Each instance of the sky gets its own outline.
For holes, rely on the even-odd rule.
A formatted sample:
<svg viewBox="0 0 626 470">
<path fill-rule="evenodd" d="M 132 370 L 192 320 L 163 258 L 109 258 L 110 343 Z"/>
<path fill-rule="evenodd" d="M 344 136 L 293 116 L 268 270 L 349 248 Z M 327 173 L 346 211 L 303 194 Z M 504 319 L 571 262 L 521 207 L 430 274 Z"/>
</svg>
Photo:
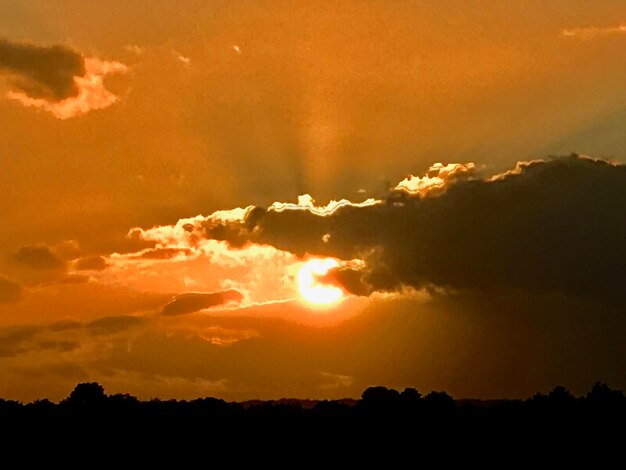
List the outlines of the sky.
<svg viewBox="0 0 626 470">
<path fill-rule="evenodd" d="M 580 394 L 598 380 L 625 388 L 626 266 L 626 4 L 621 1 L 342 1 L 324 2 L 159 0 L 124 2 L 0 0 L 0 397 L 22 400 L 61 399 L 79 382 L 98 381 L 111 393 L 128 392 L 143 398 L 189 398 L 211 395 L 230 400 L 357 397 L 367 385 L 443 390 L 457 397 L 523 397 L 561 384 Z"/>
</svg>

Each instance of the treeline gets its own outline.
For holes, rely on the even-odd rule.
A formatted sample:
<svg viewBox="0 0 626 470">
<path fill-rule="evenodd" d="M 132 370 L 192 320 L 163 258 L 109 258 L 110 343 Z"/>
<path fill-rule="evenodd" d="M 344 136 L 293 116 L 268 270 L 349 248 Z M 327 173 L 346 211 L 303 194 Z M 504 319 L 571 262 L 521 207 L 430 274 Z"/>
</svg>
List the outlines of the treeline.
<svg viewBox="0 0 626 470">
<path fill-rule="evenodd" d="M 139 418 L 155 415 L 163 417 L 189 417 L 217 419 L 221 417 L 238 417 L 283 419 L 289 417 L 331 418 L 336 417 L 355 417 L 360 415 L 392 418 L 418 415 L 444 418 L 485 415 L 560 415 L 567 414 L 580 416 L 602 414 L 620 415 L 626 411 L 626 398 L 623 391 L 612 389 L 603 383 L 597 382 L 585 396 L 575 397 L 564 386 L 557 386 L 548 394 L 538 393 L 525 400 L 510 399 L 492 400 L 456 400 L 445 392 L 433 391 L 424 396 L 414 388 L 407 388 L 401 392 L 381 386 L 366 389 L 359 400 L 348 399 L 334 400 L 310 400 L 288 399 L 262 401 L 230 402 L 210 397 L 191 400 L 161 400 L 157 398 L 144 402 L 129 394 L 119 394 L 107 395 L 100 384 L 92 382 L 78 384 L 68 397 L 57 403 L 44 399 L 25 404 L 16 401 L 0 399 L 0 419 L 5 421 L 14 418 L 43 418 L 89 416 Z"/>
<path fill-rule="evenodd" d="M 578 452 L 601 448 L 603 455 L 623 448 L 626 417 L 626 399 L 623 392 L 597 382 L 585 396 L 576 397 L 563 387 L 557 387 L 547 394 L 537 394 L 525 400 L 456 400 L 444 392 L 431 392 L 423 396 L 416 389 L 408 388 L 401 392 L 383 387 L 369 387 L 359 400 L 296 400 L 229 402 L 215 398 L 201 398 L 194 400 L 140 400 L 128 394 L 107 395 L 99 383 L 81 383 L 62 401 L 55 403 L 45 399 L 26 404 L 0 399 L 0 432 L 5 451 L 15 444 L 44 443 L 57 449 L 79 446 L 102 455 L 112 452 L 133 453 L 175 452 L 178 456 L 179 450 L 224 452 L 228 447 L 236 458 L 239 453 L 262 452 L 273 459 L 274 453 L 297 452 L 303 455 L 339 454 L 351 456 L 358 450 L 359 458 L 367 460 L 367 451 L 387 455 L 390 449 L 405 455 L 418 448 L 423 452 L 443 447 L 465 452 L 489 449 L 521 456 L 532 452 L 566 453 L 572 457 Z"/>
</svg>

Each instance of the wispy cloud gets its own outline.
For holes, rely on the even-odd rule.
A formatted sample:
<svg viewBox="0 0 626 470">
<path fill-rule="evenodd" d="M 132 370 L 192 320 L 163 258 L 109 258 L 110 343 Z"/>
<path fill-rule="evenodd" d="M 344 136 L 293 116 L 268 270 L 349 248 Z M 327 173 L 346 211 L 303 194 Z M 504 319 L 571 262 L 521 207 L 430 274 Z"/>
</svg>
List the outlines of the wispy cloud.
<svg viewBox="0 0 626 470">
<path fill-rule="evenodd" d="M 626 24 L 620 24 L 618 25 L 601 27 L 597 26 L 579 27 L 563 29 L 561 31 L 561 35 L 568 38 L 592 39 L 594 38 L 618 35 L 626 35 Z"/>
<path fill-rule="evenodd" d="M 160 313 L 167 315 L 178 315 L 195 312 L 201 310 L 223 305 L 229 303 L 235 302 L 236 303 L 243 299 L 243 295 L 236 290 L 232 289 L 218 292 L 206 293 L 186 293 L 178 295 L 172 299 L 169 303 L 164 306 Z"/>
</svg>

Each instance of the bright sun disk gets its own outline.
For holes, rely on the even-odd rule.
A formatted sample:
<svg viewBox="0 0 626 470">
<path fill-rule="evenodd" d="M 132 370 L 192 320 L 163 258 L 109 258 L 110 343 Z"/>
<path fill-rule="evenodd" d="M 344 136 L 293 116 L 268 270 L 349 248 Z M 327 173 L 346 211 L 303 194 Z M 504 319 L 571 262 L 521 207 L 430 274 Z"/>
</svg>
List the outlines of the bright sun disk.
<svg viewBox="0 0 626 470">
<path fill-rule="evenodd" d="M 322 259 L 314 258 L 305 262 L 298 272 L 296 281 L 299 293 L 304 300 L 312 304 L 320 306 L 330 305 L 339 301 L 344 297 L 344 292 L 341 288 L 331 284 L 320 282 L 318 279 L 328 273 L 328 271 L 339 266 L 339 262 L 335 259 L 331 258 L 326 258 Z"/>
</svg>

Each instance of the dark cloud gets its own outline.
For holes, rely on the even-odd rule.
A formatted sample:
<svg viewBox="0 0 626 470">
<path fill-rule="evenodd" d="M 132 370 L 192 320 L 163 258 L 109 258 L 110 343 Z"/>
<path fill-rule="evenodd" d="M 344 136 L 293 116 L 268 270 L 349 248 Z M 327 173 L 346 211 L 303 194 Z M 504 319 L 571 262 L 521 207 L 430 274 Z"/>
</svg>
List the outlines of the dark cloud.
<svg viewBox="0 0 626 470">
<path fill-rule="evenodd" d="M 75 263 L 75 270 L 103 270 L 107 267 L 107 263 L 103 256 L 92 256 L 88 257 L 79 258 Z"/>
<path fill-rule="evenodd" d="M 317 216 L 305 211 L 265 212 L 250 229 L 244 224 L 238 224 L 238 232 L 247 231 L 248 240 L 269 244 L 299 254 L 329 255 L 345 259 L 362 258 L 367 261 L 367 271 L 338 273 L 334 276 L 354 292 L 368 290 L 396 290 L 404 285 L 418 288 L 429 285 L 457 288 L 483 289 L 508 288 L 542 292 L 560 291 L 578 295 L 589 295 L 611 301 L 626 301 L 626 166 L 574 156 L 527 163 L 496 179 L 454 181 L 443 194 L 423 197 L 394 193 L 381 205 L 362 208 L 345 207 L 326 217 Z M 321 237 L 330 234 L 326 242 Z M 235 244 L 241 244 L 239 234 Z"/>
<path fill-rule="evenodd" d="M 61 259 L 48 247 L 44 245 L 38 245 L 36 246 L 26 246 L 22 247 L 15 253 L 14 258 L 18 262 L 34 269 L 49 270 L 54 270 L 63 269 L 65 266 L 65 262 Z"/>
<path fill-rule="evenodd" d="M 5 303 L 12 303 L 18 301 L 21 297 L 22 293 L 22 289 L 21 285 L 8 279 L 7 279 L 0 275 L 0 304 Z"/>
<path fill-rule="evenodd" d="M 229 244 L 233 247 L 239 248 L 249 241 L 250 234 L 254 229 L 259 221 L 264 218 L 266 212 L 263 208 L 257 207 L 253 207 L 248 212 L 245 219 L 242 223 L 231 223 L 222 221 L 218 219 L 210 219 L 205 221 L 203 228 L 207 237 L 212 239 L 223 240 L 228 240 Z M 185 227 L 187 231 L 192 232 L 194 228 L 190 225 Z"/>
<path fill-rule="evenodd" d="M 91 333 L 95 335 L 115 334 L 143 324 L 146 322 L 146 318 L 128 315 L 116 316 L 104 317 L 91 322 L 86 325 L 87 330 Z"/>
<path fill-rule="evenodd" d="M 9 75 L 12 79 L 14 86 L 32 98 L 41 98 L 51 101 L 59 101 L 77 95 L 78 90 L 73 77 L 85 75 L 85 66 L 84 57 L 79 53 L 65 46 L 60 45 L 48 46 L 41 46 L 25 43 L 12 42 L 5 39 L 0 39 L 0 72 Z"/>
<path fill-rule="evenodd" d="M 84 332 L 93 339 L 102 335 L 111 335 L 123 333 L 135 327 L 141 326 L 149 322 L 146 318 L 128 315 L 119 315 L 99 318 L 93 321 L 86 323 L 78 321 L 63 321 L 45 325 L 30 325 L 0 328 L 0 357 L 15 357 L 26 353 L 42 351 L 67 352 L 72 351 L 79 347 L 81 339 L 85 340 Z"/>
<path fill-rule="evenodd" d="M 327 274 L 318 277 L 318 282 L 340 286 L 348 292 L 355 295 L 362 296 L 366 296 L 372 293 L 372 288 L 365 279 L 366 271 L 348 267 L 342 267 L 329 270 Z"/>
<path fill-rule="evenodd" d="M 189 293 L 181 294 L 175 297 L 167 304 L 162 309 L 162 314 L 167 315 L 179 315 L 193 312 L 208 308 L 219 306 L 229 302 L 238 302 L 243 299 L 243 295 L 237 290 L 232 289 L 228 290 L 210 293 Z"/>
<path fill-rule="evenodd" d="M 78 342 L 52 336 L 46 335 L 48 329 L 44 326 L 21 326 L 19 327 L 11 327 L 0 330 L 0 358 L 14 357 L 26 353 L 47 350 L 51 350 L 59 352 L 65 352 L 73 350 L 78 347 Z"/>
</svg>

